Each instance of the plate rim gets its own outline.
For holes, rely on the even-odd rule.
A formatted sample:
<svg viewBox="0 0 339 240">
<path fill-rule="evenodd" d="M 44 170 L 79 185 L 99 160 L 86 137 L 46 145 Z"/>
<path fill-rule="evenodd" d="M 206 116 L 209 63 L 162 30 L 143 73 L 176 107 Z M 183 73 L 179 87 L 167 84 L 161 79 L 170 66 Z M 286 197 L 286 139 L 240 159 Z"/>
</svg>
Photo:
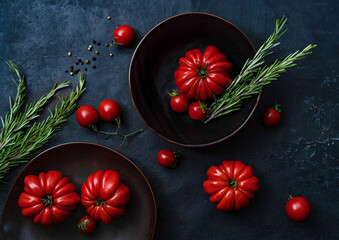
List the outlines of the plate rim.
<svg viewBox="0 0 339 240">
<path fill-rule="evenodd" d="M 154 193 L 152 188 L 149 182 L 144 174 L 137 165 L 125 156 L 122 154 L 108 147 L 104 146 L 100 144 L 88 142 L 67 142 L 69 143 L 64 143 L 53 146 L 43 151 L 31 159 L 23 168 L 18 174 L 15 179 L 7 194 L 5 202 L 3 206 L 1 220 L 1 233 L 2 239 L 5 239 L 4 230 L 3 231 L 4 219 L 4 213 L 8 203 L 8 199 L 10 194 L 12 191 L 14 186 L 18 181 L 19 176 L 21 175 L 26 168 L 39 157 L 49 151 L 53 149 L 67 145 L 73 145 L 77 144 L 84 145 L 91 145 L 108 150 L 118 155 L 128 161 L 131 165 L 137 169 L 137 170 L 142 176 L 147 184 L 147 185 L 150 190 L 152 196 L 154 209 L 154 225 L 151 237 L 151 240 L 154 238 L 155 231 L 157 223 L 157 207 Z"/>
<path fill-rule="evenodd" d="M 139 117 L 146 126 L 149 129 L 156 135 L 165 140 L 178 146 L 195 148 L 211 146 L 222 142 L 231 137 L 243 128 L 252 116 L 256 109 L 258 105 L 261 95 L 261 90 L 258 94 L 257 98 L 256 103 L 252 110 L 248 116 L 242 124 L 235 130 L 233 132 L 222 138 L 208 143 L 196 144 L 186 144 L 169 139 L 156 131 L 149 125 L 141 115 L 141 114 L 136 106 L 134 98 L 132 93 L 131 82 L 131 74 L 132 64 L 138 49 L 148 35 L 154 30 L 158 27 L 171 19 L 187 15 L 205 15 L 213 17 L 223 21 L 231 25 L 241 33 L 247 40 L 250 44 L 255 54 L 256 50 L 253 44 L 247 36 L 242 30 L 232 23 L 225 19 L 216 15 L 210 13 L 200 12 L 186 12 L 188 13 L 183 13 L 172 16 L 161 21 L 148 31 L 140 41 L 135 49 L 130 62 L 128 79 L 129 83 L 129 90 L 133 105 Z"/>
</svg>

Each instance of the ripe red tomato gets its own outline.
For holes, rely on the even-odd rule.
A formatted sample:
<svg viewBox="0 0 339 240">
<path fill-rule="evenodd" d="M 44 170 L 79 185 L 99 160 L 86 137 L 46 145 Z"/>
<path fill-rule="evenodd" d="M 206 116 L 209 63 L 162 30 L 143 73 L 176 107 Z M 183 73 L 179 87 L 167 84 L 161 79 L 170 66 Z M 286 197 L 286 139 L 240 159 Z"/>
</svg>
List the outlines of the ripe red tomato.
<svg viewBox="0 0 339 240">
<path fill-rule="evenodd" d="M 302 197 L 290 197 L 290 200 L 286 203 L 285 208 L 285 210 L 289 218 L 296 221 L 302 221 L 308 218 L 310 214 L 311 208 L 310 204 L 306 198 Z"/>
<path fill-rule="evenodd" d="M 95 229 L 97 224 L 95 220 L 89 216 L 87 215 L 79 219 L 77 227 L 78 227 L 79 231 L 80 231 L 85 234 L 89 234 L 92 233 Z"/>
<path fill-rule="evenodd" d="M 267 126 L 272 127 L 278 125 L 281 119 L 281 107 L 279 104 L 275 104 L 274 106 L 269 108 L 265 110 L 262 116 L 263 123 Z"/>
<path fill-rule="evenodd" d="M 207 112 L 204 108 L 199 102 L 200 101 L 196 101 L 190 104 L 188 112 L 190 117 L 195 120 L 201 120 L 206 116 Z"/>
<path fill-rule="evenodd" d="M 113 38 L 114 44 L 117 44 L 122 46 L 126 46 L 130 45 L 133 41 L 135 37 L 134 30 L 133 28 L 127 25 L 124 25 L 117 27 L 113 33 Z"/>
<path fill-rule="evenodd" d="M 105 121 L 109 122 L 113 122 L 116 118 L 120 116 L 121 112 L 121 110 L 120 106 L 116 101 L 108 99 L 106 99 L 101 102 L 98 108 L 99 114 L 101 118 Z"/>
<path fill-rule="evenodd" d="M 188 107 L 189 107 L 189 103 L 188 99 L 181 94 L 179 94 L 171 98 L 170 104 L 172 109 L 176 112 L 178 113 L 182 113 L 186 111 L 187 111 Z"/>
<path fill-rule="evenodd" d="M 164 167 L 175 167 L 175 166 L 177 162 L 177 154 L 179 153 L 174 152 L 171 150 L 167 149 L 163 149 L 158 153 L 157 158 L 159 165 L 163 166 Z"/>
<path fill-rule="evenodd" d="M 76 115 L 76 119 L 79 125 L 83 127 L 87 128 L 98 123 L 99 117 L 97 110 L 93 107 L 89 105 L 83 105 L 77 110 Z"/>
</svg>

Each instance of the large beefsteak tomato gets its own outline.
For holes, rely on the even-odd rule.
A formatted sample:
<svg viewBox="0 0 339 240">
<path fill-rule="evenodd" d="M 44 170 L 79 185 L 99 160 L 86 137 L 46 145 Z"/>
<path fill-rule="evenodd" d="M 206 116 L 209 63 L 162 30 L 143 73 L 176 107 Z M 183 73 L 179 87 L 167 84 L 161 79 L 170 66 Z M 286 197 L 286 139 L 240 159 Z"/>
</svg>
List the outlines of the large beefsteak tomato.
<svg viewBox="0 0 339 240">
<path fill-rule="evenodd" d="M 253 170 L 251 166 L 247 166 L 243 163 L 238 160 L 236 161 L 224 161 L 219 167 L 213 166 L 208 169 L 207 173 L 208 179 L 203 184 L 204 189 L 207 194 L 211 194 L 210 201 L 215 203 L 218 202 L 217 207 L 218 210 L 230 211 L 234 209 L 239 210 L 249 205 L 249 199 L 254 199 L 254 192 L 258 191 L 260 187 L 259 179 L 253 175 Z"/>
<path fill-rule="evenodd" d="M 226 55 L 220 53 L 220 52 L 215 46 L 208 46 L 203 53 L 198 49 L 191 50 L 185 53 L 185 57 L 179 58 L 179 69 L 175 73 L 175 84 L 179 89 L 180 93 L 190 99 L 193 98 L 204 101 L 209 98 L 213 98 L 215 95 L 219 95 L 224 92 L 224 90 L 232 81 L 229 75 L 229 73 L 233 67 L 231 63 L 227 61 Z"/>
<path fill-rule="evenodd" d="M 104 171 L 98 171 L 88 176 L 87 181 L 83 183 L 81 191 L 82 193 L 81 198 L 81 202 L 86 209 L 86 213 L 90 216 L 97 221 L 101 220 L 106 224 L 110 224 L 114 219 L 119 217 L 123 215 L 126 211 L 125 207 L 130 198 L 130 188 L 122 183 L 120 181 L 120 177 L 118 173 L 112 170 Z"/>
<path fill-rule="evenodd" d="M 62 173 L 52 170 L 45 173 L 41 172 L 38 176 L 34 175 L 27 175 L 24 180 L 25 188 L 24 186 L 24 191 L 20 196 L 18 202 L 19 207 L 22 208 L 22 215 L 28 219 L 34 218 L 34 224 L 41 224 L 46 227 L 51 227 L 55 224 L 58 224 L 62 222 L 72 215 L 73 211 L 76 207 L 80 200 L 79 196 L 75 191 L 75 186 L 71 183 L 69 183 L 68 177 L 62 177 Z"/>
</svg>

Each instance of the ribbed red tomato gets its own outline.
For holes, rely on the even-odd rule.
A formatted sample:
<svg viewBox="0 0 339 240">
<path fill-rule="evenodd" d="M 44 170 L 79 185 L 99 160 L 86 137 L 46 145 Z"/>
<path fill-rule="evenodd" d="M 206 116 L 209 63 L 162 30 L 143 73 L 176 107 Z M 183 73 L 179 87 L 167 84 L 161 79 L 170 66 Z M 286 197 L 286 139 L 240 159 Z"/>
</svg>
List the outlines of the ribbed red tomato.
<svg viewBox="0 0 339 240">
<path fill-rule="evenodd" d="M 185 57 L 179 58 L 179 69 L 175 73 L 175 83 L 181 93 L 190 99 L 195 98 L 204 101 L 209 98 L 213 98 L 214 95 L 219 95 L 224 92 L 224 90 L 232 81 L 229 75 L 229 73 L 233 67 L 231 63 L 227 61 L 226 55 L 220 53 L 220 52 L 215 46 L 208 46 L 203 53 L 198 49 L 191 50 L 185 53 Z"/>
<path fill-rule="evenodd" d="M 210 167 L 207 173 L 208 179 L 203 184 L 204 189 L 207 194 L 211 194 L 210 201 L 215 203 L 218 202 L 217 207 L 218 210 L 230 211 L 234 209 L 239 210 L 243 208 L 248 206 L 250 202 L 249 199 L 254 199 L 254 192 L 258 191 L 260 187 L 259 179 L 253 175 L 253 170 L 251 166 L 247 166 L 243 163 L 238 160 L 236 161 L 225 161 L 218 167 L 214 166 Z"/>
<path fill-rule="evenodd" d="M 24 182 L 25 184 L 24 191 L 20 196 L 18 202 L 19 207 L 22 208 L 22 214 L 25 218 L 34 219 L 34 224 L 41 224 L 46 227 L 51 227 L 55 224 L 58 224 L 64 221 L 72 215 L 74 210 L 81 199 L 75 191 L 75 186 L 69 182 L 67 177 L 62 177 L 61 173 L 57 171 L 48 171 L 46 174 L 42 172 L 39 176 L 33 175 L 29 175 L 25 177 Z"/>
<path fill-rule="evenodd" d="M 125 207 L 130 198 L 130 188 L 120 182 L 120 177 L 118 173 L 112 170 L 108 170 L 106 171 L 98 171 L 88 176 L 87 181 L 83 183 L 81 191 L 82 193 L 81 198 L 81 202 L 86 209 L 86 213 L 96 221 L 102 220 L 105 224 L 110 224 L 114 219 L 119 217 L 123 215 L 126 211 Z"/>
</svg>

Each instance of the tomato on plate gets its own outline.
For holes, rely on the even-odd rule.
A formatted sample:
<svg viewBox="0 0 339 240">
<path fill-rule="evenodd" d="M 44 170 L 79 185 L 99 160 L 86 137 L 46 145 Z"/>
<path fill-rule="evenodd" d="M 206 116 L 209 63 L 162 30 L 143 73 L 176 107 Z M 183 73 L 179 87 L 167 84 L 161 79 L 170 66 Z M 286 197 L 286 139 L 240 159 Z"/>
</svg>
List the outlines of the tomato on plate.
<svg viewBox="0 0 339 240">
<path fill-rule="evenodd" d="M 105 121 L 110 122 L 112 122 L 121 115 L 121 109 L 119 104 L 115 101 L 110 99 L 105 99 L 107 100 L 103 100 L 99 105 L 98 109 L 100 117 Z"/>
<path fill-rule="evenodd" d="M 302 197 L 294 197 L 290 196 L 289 200 L 286 204 L 285 206 L 285 210 L 289 218 L 296 221 L 303 221 L 308 218 L 310 214 L 311 208 L 310 204 L 306 198 Z"/>
<path fill-rule="evenodd" d="M 190 117 L 195 120 L 201 120 L 207 115 L 206 106 L 202 103 L 198 102 L 200 101 L 196 101 L 190 104 L 188 111 Z"/>
<path fill-rule="evenodd" d="M 24 188 L 24 192 L 20 194 L 18 204 L 24 217 L 30 219 L 34 219 L 34 224 L 41 224 L 46 227 L 51 227 L 55 224 L 58 224 L 64 221 L 70 217 L 80 200 L 80 198 L 75 191 L 75 187 L 71 182 L 70 184 L 67 177 L 62 177 L 61 172 L 52 170 L 46 173 L 42 172 L 37 176 L 35 175 L 27 175 L 24 180 L 25 187 Z"/>
<path fill-rule="evenodd" d="M 97 224 L 95 220 L 89 216 L 87 215 L 79 219 L 77 226 L 79 230 L 80 231 L 85 234 L 91 234 L 95 229 Z"/>
<path fill-rule="evenodd" d="M 86 128 L 90 128 L 89 127 L 98 123 L 99 117 L 97 110 L 93 107 L 89 105 L 84 105 L 80 107 L 79 107 L 76 113 L 76 119 L 79 125 Z"/>
<path fill-rule="evenodd" d="M 81 190 L 81 202 L 85 208 L 88 215 L 97 221 L 101 220 L 106 224 L 110 224 L 113 220 L 125 214 L 126 210 L 126 205 L 129 200 L 131 195 L 129 187 L 120 182 L 120 178 L 119 174 L 115 171 L 111 170 L 105 171 L 98 171 L 88 176 L 87 181 L 83 183 Z"/>
<path fill-rule="evenodd" d="M 175 83 L 181 93 L 189 99 L 195 98 L 195 99 L 204 101 L 217 95 L 219 95 L 224 92 L 225 88 L 231 84 L 232 80 L 229 75 L 229 73 L 232 69 L 232 64 L 227 61 L 227 57 L 223 54 L 214 46 L 208 46 L 203 53 L 198 49 L 191 50 L 185 53 L 185 57 L 179 58 L 179 69 L 174 73 Z"/>
<path fill-rule="evenodd" d="M 253 170 L 251 166 L 247 165 L 238 160 L 236 161 L 224 161 L 219 167 L 215 166 L 210 167 L 207 172 L 208 179 L 203 184 L 204 189 L 207 194 L 211 194 L 210 201 L 214 203 L 218 203 L 216 208 L 219 210 L 230 211 L 234 209 L 239 210 L 248 206 L 250 203 L 249 199 L 253 199 L 255 197 L 254 192 L 258 191 L 260 187 L 259 179 L 253 175 Z"/>
<path fill-rule="evenodd" d="M 281 105 L 280 105 L 276 103 L 275 105 L 265 110 L 262 116 L 263 123 L 267 126 L 272 127 L 278 125 L 281 119 Z"/>
<path fill-rule="evenodd" d="M 163 166 L 164 167 L 175 167 L 177 163 L 177 159 L 179 155 L 178 152 L 174 152 L 171 150 L 167 149 L 163 149 L 158 153 L 157 158 L 159 165 Z"/>
<path fill-rule="evenodd" d="M 131 27 L 127 25 L 121 25 L 114 30 L 113 35 L 113 42 L 115 42 L 111 45 L 115 46 L 114 45 L 126 46 L 130 45 L 133 41 L 135 37 L 134 29 Z"/>
<path fill-rule="evenodd" d="M 183 95 L 178 92 L 180 91 L 174 90 L 173 91 L 173 92 L 168 94 L 172 97 L 170 103 L 171 107 L 175 112 L 180 113 L 186 112 L 189 106 L 189 102 L 187 98 Z"/>
</svg>

